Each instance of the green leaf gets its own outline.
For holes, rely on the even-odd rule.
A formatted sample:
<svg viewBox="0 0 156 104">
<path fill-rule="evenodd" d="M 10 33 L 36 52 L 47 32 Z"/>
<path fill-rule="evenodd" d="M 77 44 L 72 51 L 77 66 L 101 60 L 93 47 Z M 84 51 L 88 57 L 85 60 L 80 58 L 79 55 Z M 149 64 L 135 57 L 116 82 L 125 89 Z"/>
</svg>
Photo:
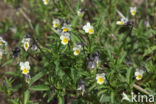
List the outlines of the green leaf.
<svg viewBox="0 0 156 104">
<path fill-rule="evenodd" d="M 24 104 L 27 104 L 29 100 L 30 94 L 28 90 L 26 92 L 25 90 L 24 97 Z"/>
<path fill-rule="evenodd" d="M 48 101 L 48 103 L 53 99 L 56 94 L 56 93 L 53 92 L 48 99 L 47 103 Z"/>
<path fill-rule="evenodd" d="M 152 53 L 155 49 L 156 51 L 156 46 L 151 46 L 153 47 L 148 48 L 145 52 L 143 56 L 147 56 L 145 55 Z"/>
<path fill-rule="evenodd" d="M 30 86 L 35 82 L 45 75 L 46 73 L 47 72 L 42 71 L 40 72 L 33 77 L 32 78 L 29 85 Z"/>
<path fill-rule="evenodd" d="M 48 86 L 40 85 L 35 85 L 37 86 L 33 86 L 29 88 L 30 90 L 35 91 L 48 91 L 49 89 L 49 87 Z"/>
<path fill-rule="evenodd" d="M 115 98 L 114 93 L 112 90 L 111 95 L 111 103 L 114 104 L 114 96 Z"/>
<path fill-rule="evenodd" d="M 64 97 L 60 96 L 58 96 L 58 104 L 64 104 Z"/>
<path fill-rule="evenodd" d="M 102 104 L 106 102 L 110 102 L 110 96 L 103 95 L 102 100 L 100 101 Z"/>
<path fill-rule="evenodd" d="M 127 69 L 127 71 L 126 75 L 128 84 L 130 84 L 132 77 L 132 68 L 128 68 L 130 69 Z"/>
</svg>

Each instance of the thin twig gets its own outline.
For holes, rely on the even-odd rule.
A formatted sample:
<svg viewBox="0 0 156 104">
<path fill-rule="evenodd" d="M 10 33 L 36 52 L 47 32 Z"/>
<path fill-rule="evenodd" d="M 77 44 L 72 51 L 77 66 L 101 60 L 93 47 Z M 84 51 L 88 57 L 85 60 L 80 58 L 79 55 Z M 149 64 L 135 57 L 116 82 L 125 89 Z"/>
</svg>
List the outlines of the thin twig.
<svg viewBox="0 0 156 104">
<path fill-rule="evenodd" d="M 28 22 L 32 30 L 34 30 L 31 20 L 21 8 L 20 11 L 20 12 Z"/>
<path fill-rule="evenodd" d="M 138 90 L 148 95 L 150 95 L 150 93 L 146 91 L 146 90 L 139 86 L 135 84 L 134 83 L 133 87 Z"/>
<path fill-rule="evenodd" d="M 121 16 L 119 17 L 125 18 L 125 17 L 117 8 L 117 13 Z"/>
</svg>

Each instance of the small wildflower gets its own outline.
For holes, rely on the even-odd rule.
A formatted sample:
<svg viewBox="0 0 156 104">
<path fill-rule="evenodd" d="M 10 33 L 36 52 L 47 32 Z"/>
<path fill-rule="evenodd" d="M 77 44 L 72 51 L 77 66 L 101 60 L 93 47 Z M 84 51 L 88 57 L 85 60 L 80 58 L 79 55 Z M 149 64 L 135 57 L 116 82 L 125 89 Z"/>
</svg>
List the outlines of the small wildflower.
<svg viewBox="0 0 156 104">
<path fill-rule="evenodd" d="M 60 20 L 58 19 L 54 19 L 53 22 L 53 26 L 54 28 L 58 28 L 60 24 Z"/>
<path fill-rule="evenodd" d="M 15 58 L 19 56 L 20 54 L 20 48 L 16 47 L 12 52 L 13 54 L 13 58 Z"/>
<path fill-rule="evenodd" d="M 6 47 L 7 43 L 5 40 L 2 39 L 4 38 L 0 37 L 0 46 L 5 45 Z"/>
<path fill-rule="evenodd" d="M 100 73 L 102 74 L 96 74 L 96 79 L 98 84 L 103 84 L 105 81 L 105 73 Z"/>
<path fill-rule="evenodd" d="M 94 71 L 92 70 L 96 68 L 96 65 L 94 61 L 89 61 L 88 64 L 88 68 L 92 71 Z"/>
<path fill-rule="evenodd" d="M 81 45 L 77 45 L 73 48 L 74 54 L 75 56 L 79 55 L 80 52 L 82 47 Z"/>
<path fill-rule="evenodd" d="M 26 83 L 28 83 L 29 85 L 31 78 L 31 77 L 29 73 L 24 75 Z"/>
<path fill-rule="evenodd" d="M 121 20 L 116 22 L 117 25 L 123 25 L 127 23 L 128 22 L 128 18 L 122 18 Z"/>
<path fill-rule="evenodd" d="M 136 7 L 130 7 L 130 12 L 132 16 L 135 16 L 136 12 Z"/>
<path fill-rule="evenodd" d="M 77 12 L 77 14 L 79 17 L 83 17 L 84 13 L 80 8 Z"/>
<path fill-rule="evenodd" d="M 137 69 L 136 70 L 135 75 L 137 80 L 141 80 L 143 76 L 144 72 L 141 68 L 141 70 Z"/>
<path fill-rule="evenodd" d="M 4 50 L 0 49 L 0 59 L 2 59 L 3 55 L 3 51 Z"/>
<path fill-rule="evenodd" d="M 85 89 L 84 81 L 80 81 L 78 84 L 77 90 L 82 91 L 82 97 L 84 95 Z"/>
<path fill-rule="evenodd" d="M 65 22 L 62 28 L 62 32 L 65 32 L 63 33 L 71 31 L 71 25 L 66 23 Z"/>
<path fill-rule="evenodd" d="M 86 25 L 83 26 L 83 30 L 87 33 L 92 34 L 94 33 L 94 30 L 93 25 L 92 27 L 88 21 L 86 24 Z"/>
<path fill-rule="evenodd" d="M 25 62 L 20 62 L 20 68 L 23 74 L 25 74 L 25 75 L 29 73 L 30 67 L 29 62 L 27 61 Z"/>
<path fill-rule="evenodd" d="M 50 1 L 51 0 L 43 0 L 44 5 L 48 5 Z"/>
<path fill-rule="evenodd" d="M 60 36 L 61 42 L 63 45 L 67 45 L 69 40 L 70 40 L 70 34 L 68 33 L 64 33 Z"/>
<path fill-rule="evenodd" d="M 31 50 L 34 51 L 38 50 L 38 47 L 34 44 L 31 46 Z"/>
<path fill-rule="evenodd" d="M 22 42 L 24 46 L 23 46 L 26 52 L 29 48 L 30 46 L 30 38 L 24 38 L 22 41 Z"/>
</svg>

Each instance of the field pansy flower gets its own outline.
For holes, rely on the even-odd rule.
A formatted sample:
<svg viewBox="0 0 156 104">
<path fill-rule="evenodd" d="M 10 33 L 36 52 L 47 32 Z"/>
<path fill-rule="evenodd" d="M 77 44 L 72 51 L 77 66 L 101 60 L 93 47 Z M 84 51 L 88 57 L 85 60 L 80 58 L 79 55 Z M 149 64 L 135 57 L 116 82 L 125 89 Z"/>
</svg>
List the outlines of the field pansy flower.
<svg viewBox="0 0 156 104">
<path fill-rule="evenodd" d="M 60 20 L 58 19 L 54 19 L 53 22 L 53 26 L 54 28 L 58 28 L 60 24 Z"/>
<path fill-rule="evenodd" d="M 144 72 L 143 70 L 136 69 L 135 76 L 137 80 L 141 80 L 143 76 Z"/>
<path fill-rule="evenodd" d="M 96 74 L 96 77 L 97 83 L 101 85 L 102 84 L 105 82 L 105 73 L 100 73 L 102 74 Z"/>
<path fill-rule="evenodd" d="M 117 25 L 123 25 L 127 23 L 128 22 L 128 18 L 122 18 L 121 20 L 116 22 Z"/>
<path fill-rule="evenodd" d="M 135 16 L 136 12 L 136 7 L 130 7 L 130 12 L 132 16 Z"/>
<path fill-rule="evenodd" d="M 29 48 L 30 46 L 30 38 L 25 38 L 22 40 L 23 46 L 26 52 Z"/>
<path fill-rule="evenodd" d="M 27 74 L 29 74 L 30 66 L 28 61 L 24 62 L 20 62 L 20 68 L 22 72 L 22 73 L 26 75 Z"/>
<path fill-rule="evenodd" d="M 61 41 L 61 42 L 63 45 L 67 45 L 70 39 L 70 34 L 68 33 L 62 33 L 60 37 Z"/>
<path fill-rule="evenodd" d="M 28 83 L 29 85 L 31 78 L 30 74 L 25 74 L 24 76 L 26 83 Z"/>
<path fill-rule="evenodd" d="M 80 52 L 82 47 L 81 45 L 77 45 L 73 48 L 74 54 L 75 56 L 79 55 Z"/>
<path fill-rule="evenodd" d="M 43 0 L 44 5 L 48 5 L 48 4 L 50 0 Z"/>
<path fill-rule="evenodd" d="M 3 51 L 4 50 L 0 49 L 0 59 L 2 59 L 3 55 Z"/>
<path fill-rule="evenodd" d="M 62 28 L 62 32 L 65 32 L 63 33 L 71 31 L 71 25 L 66 23 L 65 22 Z"/>
<path fill-rule="evenodd" d="M 80 8 L 77 12 L 77 14 L 79 17 L 83 17 L 84 13 Z"/>
<path fill-rule="evenodd" d="M 2 37 L 0 37 L 0 46 L 4 45 L 2 44 L 7 45 L 7 42 L 5 40 L 4 41 Z"/>
<path fill-rule="evenodd" d="M 94 29 L 92 25 L 91 26 L 89 22 L 87 22 L 86 25 L 83 26 L 83 30 L 87 33 L 92 34 L 94 33 Z"/>
<path fill-rule="evenodd" d="M 82 97 L 84 94 L 85 90 L 85 86 L 84 81 L 80 81 L 78 84 L 77 90 L 80 91 L 82 91 Z"/>
</svg>

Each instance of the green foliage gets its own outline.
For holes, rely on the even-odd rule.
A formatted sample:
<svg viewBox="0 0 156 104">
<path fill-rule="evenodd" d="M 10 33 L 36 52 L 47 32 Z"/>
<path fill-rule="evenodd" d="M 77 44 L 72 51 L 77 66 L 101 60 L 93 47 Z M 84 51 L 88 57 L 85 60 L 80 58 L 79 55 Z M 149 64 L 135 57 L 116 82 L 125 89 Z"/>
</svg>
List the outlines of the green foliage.
<svg viewBox="0 0 156 104">
<path fill-rule="evenodd" d="M 147 94 L 146 91 L 153 95 L 156 95 L 156 30 L 156 23 L 153 22 L 156 20 L 152 6 L 155 2 L 149 0 L 147 5 L 152 8 L 144 8 L 145 4 L 136 5 L 137 9 L 136 16 L 131 16 L 129 8 L 131 6 L 132 0 L 84 0 L 84 3 L 80 0 L 52 0 L 46 5 L 40 0 L 27 0 L 28 8 L 22 0 L 18 5 L 17 0 L 5 0 L 6 3 L 16 10 L 17 20 L 24 19 L 23 23 L 9 19 L 7 19 L 0 23 L 0 34 L 3 34 L 2 37 L 7 37 L 8 45 L 7 47 L 2 47 L 5 53 L 0 61 L 0 92 L 4 93 L 7 97 L 7 101 L 11 104 L 90 104 L 127 104 L 128 101 L 121 102 L 123 92 L 130 96 L 132 92 L 144 94 Z M 60 38 L 62 33 L 58 32 L 58 30 L 62 31 L 63 23 L 71 23 L 70 39 L 67 45 L 63 45 Z M 20 62 L 25 62 L 29 60 L 30 68 L 28 75 L 22 75 L 20 64 Z M 94 34 L 87 34 L 83 29 L 83 27 L 88 21 L 94 29 Z M 29 49 L 25 50 L 22 40 L 25 39 L 25 35 L 29 35 L 31 40 Z M 115 23 L 120 20 L 121 16 L 120 13 L 129 18 L 128 22 L 120 26 Z M 144 69 L 144 72 L 142 80 L 137 80 L 135 75 L 136 69 Z M 100 73 L 105 73 L 104 82 L 100 85 L 96 79 Z M 79 55 L 74 55 L 74 48 L 77 44 L 81 43 L 81 49 Z M 57 29 L 53 27 L 53 21 L 58 18 L 61 22 Z M 79 16 L 76 12 L 80 9 L 82 9 L 83 15 Z M 20 53 L 13 51 L 16 47 L 20 48 Z M 135 84 L 142 88 L 141 91 L 134 87 Z M 32 49 L 34 44 L 37 48 L 35 51 Z M 82 89 L 78 90 L 79 84 Z M 5 35 L 9 33 L 9 37 Z M 146 24 L 148 21 L 150 25 Z M 18 54 L 18 57 L 14 56 Z"/>
</svg>

